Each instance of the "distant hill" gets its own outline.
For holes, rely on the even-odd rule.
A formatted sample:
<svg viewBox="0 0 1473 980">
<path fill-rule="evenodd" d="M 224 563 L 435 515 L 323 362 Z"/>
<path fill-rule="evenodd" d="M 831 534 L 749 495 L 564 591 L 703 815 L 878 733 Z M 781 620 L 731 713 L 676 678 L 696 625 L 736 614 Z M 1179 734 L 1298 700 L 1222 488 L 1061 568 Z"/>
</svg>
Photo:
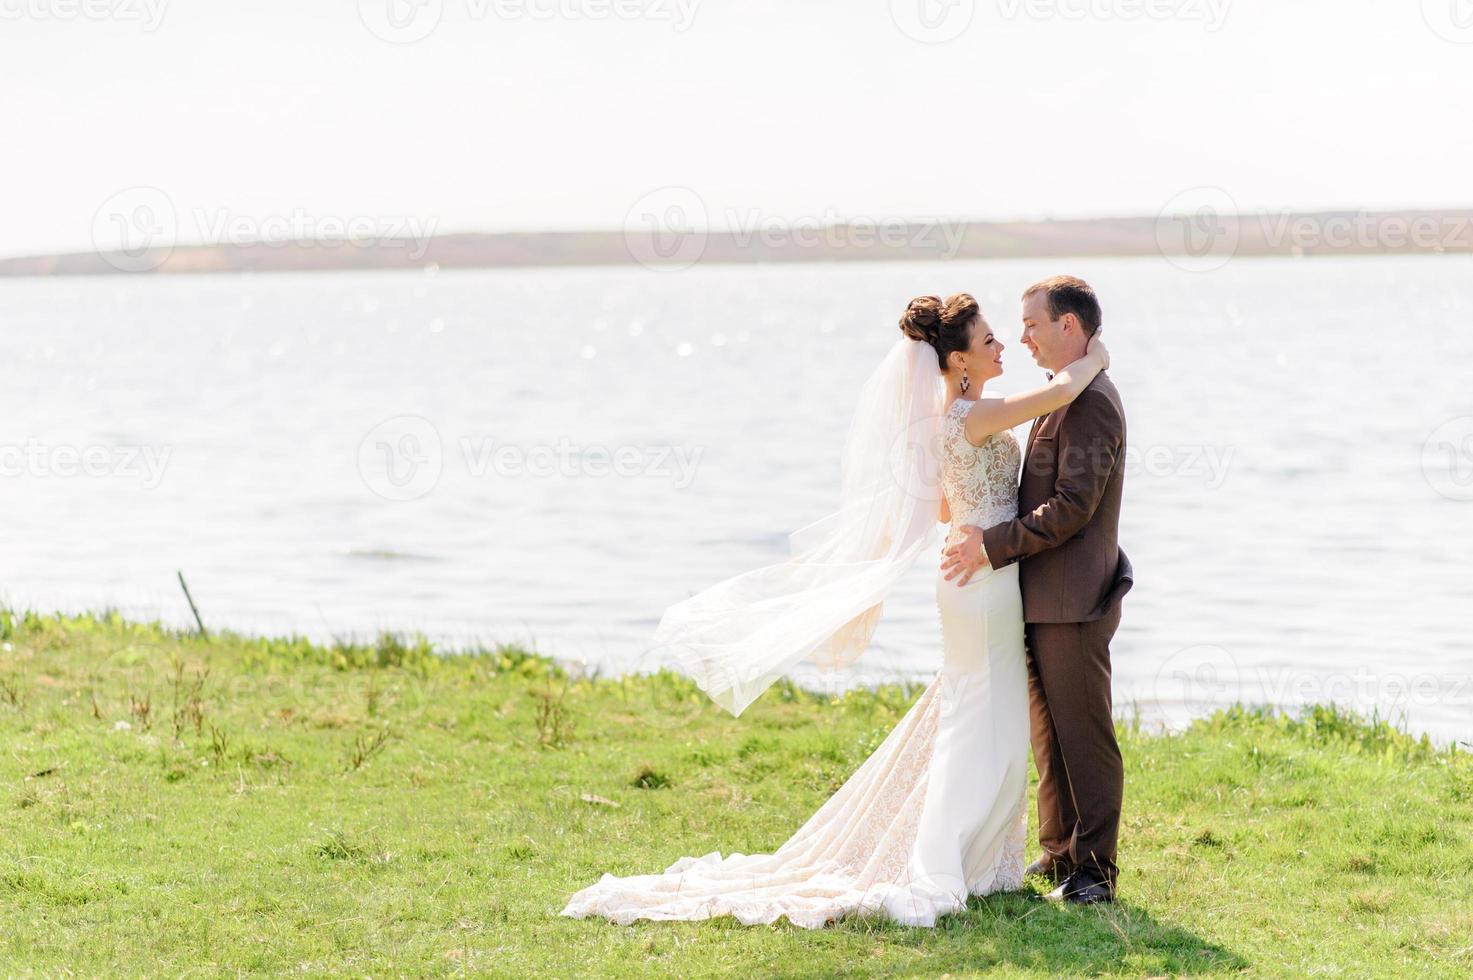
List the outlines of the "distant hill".
<svg viewBox="0 0 1473 980">
<path fill-rule="evenodd" d="M 817 226 L 764 224 L 760 230 L 704 233 L 598 231 L 443 235 L 421 240 L 389 238 L 366 244 L 340 242 L 240 243 L 157 248 L 138 253 L 92 252 L 0 259 L 0 276 L 215 273 L 438 268 L 502 268 L 564 266 L 923 260 L 1113 256 L 1165 256 L 1188 267 L 1219 265 L 1234 256 L 1473 253 L 1473 210 L 1346 212 L 1222 215 L 1206 210 L 1182 217 L 1148 217 L 989 223 L 936 221 L 876 227 L 860 224 Z"/>
</svg>

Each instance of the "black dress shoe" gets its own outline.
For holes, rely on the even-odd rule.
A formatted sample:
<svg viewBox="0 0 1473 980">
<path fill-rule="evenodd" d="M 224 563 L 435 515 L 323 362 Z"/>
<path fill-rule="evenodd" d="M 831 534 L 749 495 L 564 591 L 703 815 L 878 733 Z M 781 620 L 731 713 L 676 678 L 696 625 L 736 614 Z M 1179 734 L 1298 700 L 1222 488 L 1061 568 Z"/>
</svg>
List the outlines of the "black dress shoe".
<svg viewBox="0 0 1473 980">
<path fill-rule="evenodd" d="M 1025 867 L 1025 877 L 1032 876 L 1041 876 L 1046 878 L 1056 885 L 1061 884 L 1068 876 L 1069 872 L 1062 864 L 1047 854 Z"/>
<path fill-rule="evenodd" d="M 1115 899 L 1112 886 L 1087 870 L 1081 868 L 1070 874 L 1059 887 L 1044 897 L 1050 901 L 1087 905 L 1111 902 Z"/>
</svg>

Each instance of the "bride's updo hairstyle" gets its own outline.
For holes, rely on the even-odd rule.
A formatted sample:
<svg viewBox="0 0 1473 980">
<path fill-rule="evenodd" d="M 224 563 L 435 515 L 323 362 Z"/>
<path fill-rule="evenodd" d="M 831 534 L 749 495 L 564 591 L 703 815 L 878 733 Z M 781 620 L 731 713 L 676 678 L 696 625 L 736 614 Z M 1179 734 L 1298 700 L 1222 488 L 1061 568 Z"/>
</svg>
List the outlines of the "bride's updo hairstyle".
<svg viewBox="0 0 1473 980">
<path fill-rule="evenodd" d="M 966 352 L 971 346 L 971 329 L 981 311 L 979 305 L 970 293 L 957 293 L 943 301 L 937 296 L 922 296 L 911 300 L 900 320 L 900 327 L 903 333 L 912 340 L 927 342 L 935 349 L 940 369 L 944 372 L 948 370 L 948 357 L 952 352 Z"/>
</svg>

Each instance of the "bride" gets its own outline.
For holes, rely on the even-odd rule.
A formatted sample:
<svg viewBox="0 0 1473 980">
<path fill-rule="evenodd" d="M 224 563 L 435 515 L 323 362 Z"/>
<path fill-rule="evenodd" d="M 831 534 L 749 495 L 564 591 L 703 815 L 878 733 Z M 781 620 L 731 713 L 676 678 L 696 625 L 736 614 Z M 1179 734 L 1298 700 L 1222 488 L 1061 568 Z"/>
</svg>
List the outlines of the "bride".
<svg viewBox="0 0 1473 980">
<path fill-rule="evenodd" d="M 907 925 L 933 927 L 938 917 L 963 908 L 969 895 L 1019 889 L 1023 881 L 1029 727 L 1023 620 L 1016 564 L 981 572 L 962 588 L 938 574 L 937 598 L 942 640 L 941 670 L 881 745 L 790 839 L 772 854 L 683 857 L 660 874 L 603 878 L 572 896 L 561 914 L 576 917 L 599 916 L 624 925 L 636 920 L 694 920 L 729 915 L 748 925 L 787 919 L 811 929 L 848 915 L 879 915 Z M 1021 452 L 1011 428 L 1069 404 L 1109 362 L 1097 333 L 1086 354 L 1039 389 L 1004 397 L 982 397 L 986 382 L 1003 374 L 1002 346 L 970 294 L 930 297 L 912 299 L 900 321 L 903 336 L 865 385 L 844 452 L 843 492 L 839 512 L 792 535 L 793 559 L 725 581 L 667 610 L 655 639 L 716 702 L 737 715 L 771 683 L 805 659 L 833 667 L 853 662 L 867 647 L 887 592 L 933 541 L 938 520 L 952 527 L 946 543 L 959 539 L 961 525 L 987 527 L 1015 518 Z"/>
</svg>

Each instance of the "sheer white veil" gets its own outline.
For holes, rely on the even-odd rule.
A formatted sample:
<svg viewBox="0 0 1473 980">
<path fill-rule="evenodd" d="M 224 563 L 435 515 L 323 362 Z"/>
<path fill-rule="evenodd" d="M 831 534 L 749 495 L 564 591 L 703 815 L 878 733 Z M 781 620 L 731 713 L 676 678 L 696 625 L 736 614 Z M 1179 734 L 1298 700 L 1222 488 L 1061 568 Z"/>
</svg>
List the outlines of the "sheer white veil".
<svg viewBox="0 0 1473 980">
<path fill-rule="evenodd" d="M 735 576 L 667 609 L 655 633 L 656 649 L 722 707 L 737 716 L 776 680 L 806 658 L 829 668 L 851 664 L 866 650 L 880 617 L 883 599 L 935 537 L 941 497 L 939 451 L 943 387 L 935 349 L 926 342 L 904 339 L 896 343 L 863 386 L 844 448 L 840 507 L 834 514 L 790 534 L 791 560 Z"/>
</svg>

